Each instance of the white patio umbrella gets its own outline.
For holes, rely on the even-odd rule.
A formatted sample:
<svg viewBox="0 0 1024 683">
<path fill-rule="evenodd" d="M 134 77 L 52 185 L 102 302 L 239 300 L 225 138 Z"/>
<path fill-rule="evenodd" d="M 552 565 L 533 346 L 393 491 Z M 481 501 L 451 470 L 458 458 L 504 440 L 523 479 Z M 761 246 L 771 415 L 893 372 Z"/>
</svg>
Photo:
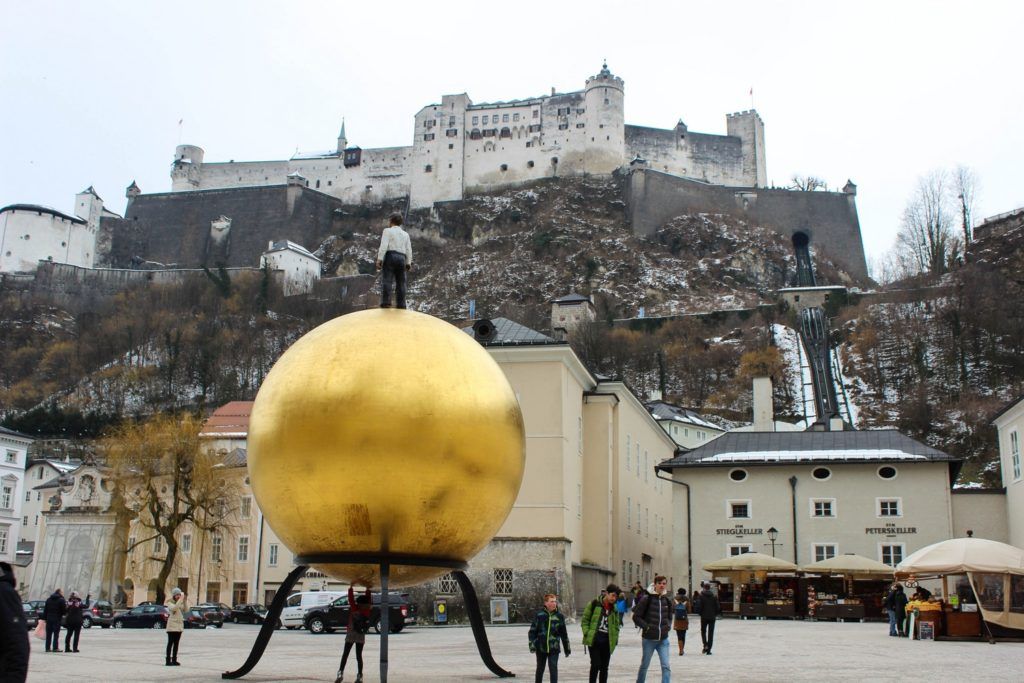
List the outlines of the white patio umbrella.
<svg viewBox="0 0 1024 683">
<path fill-rule="evenodd" d="M 784 560 L 760 553 L 753 552 L 732 556 L 703 565 L 703 570 L 711 572 L 734 571 L 794 572 L 799 569 L 797 565 Z"/>
<path fill-rule="evenodd" d="M 860 555 L 849 553 L 851 554 L 838 555 L 828 559 L 801 566 L 803 571 L 813 573 L 844 574 L 842 575 L 886 578 L 891 578 L 894 573 L 893 567 L 869 558 Z"/>
</svg>

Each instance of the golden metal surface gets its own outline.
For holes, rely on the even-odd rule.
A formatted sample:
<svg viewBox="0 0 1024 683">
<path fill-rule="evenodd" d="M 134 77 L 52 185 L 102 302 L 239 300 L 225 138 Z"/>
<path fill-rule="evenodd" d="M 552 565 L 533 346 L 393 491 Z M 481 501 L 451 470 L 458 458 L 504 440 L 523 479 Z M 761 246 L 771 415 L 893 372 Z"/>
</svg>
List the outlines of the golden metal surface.
<svg viewBox="0 0 1024 683">
<path fill-rule="evenodd" d="M 310 331 L 282 355 L 263 383 L 252 409 L 248 442 L 248 466 L 253 492 L 270 527 L 295 555 L 335 552 L 359 552 L 404 554 L 467 561 L 488 543 L 509 514 L 522 481 L 525 457 L 523 419 L 515 394 L 495 361 L 469 334 L 431 316 L 400 309 L 372 309 L 339 317 Z M 331 564 L 316 567 L 339 580 L 379 586 L 378 566 Z M 420 584 L 449 570 L 426 567 L 392 566 L 389 581 L 397 587 Z"/>
</svg>

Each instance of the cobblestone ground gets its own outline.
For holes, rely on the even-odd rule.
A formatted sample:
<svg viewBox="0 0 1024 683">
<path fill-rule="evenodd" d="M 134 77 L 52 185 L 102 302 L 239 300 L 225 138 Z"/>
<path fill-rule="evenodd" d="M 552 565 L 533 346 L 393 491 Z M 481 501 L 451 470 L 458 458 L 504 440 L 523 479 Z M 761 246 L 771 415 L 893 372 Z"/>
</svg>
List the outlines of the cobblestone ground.
<svg viewBox="0 0 1024 683">
<path fill-rule="evenodd" d="M 673 634 L 672 681 L 921 680 L 1021 681 L 1024 643 L 931 642 L 889 638 L 886 624 L 783 621 L 736 621 L 719 621 L 713 656 L 701 656 L 699 631 L 691 630 L 686 656 L 676 656 Z M 156 630 L 83 630 L 79 654 L 44 653 L 43 641 L 33 638 L 29 682 L 74 681 L 219 681 L 224 670 L 236 668 L 244 661 L 258 630 L 252 626 L 227 624 L 223 629 L 187 630 L 182 637 L 179 667 L 163 667 L 164 632 Z M 470 629 L 461 627 L 411 627 L 389 639 L 390 679 L 393 683 L 495 680 L 479 660 Z M 260 664 L 243 681 L 333 681 L 344 639 L 341 633 L 316 636 L 303 631 L 278 631 Z M 525 626 L 489 627 L 488 632 L 497 663 L 517 674 L 517 680 L 533 680 L 534 661 L 527 648 Z M 635 681 L 641 650 L 638 634 L 628 627 L 612 659 L 610 681 Z M 560 661 L 559 681 L 587 681 L 589 662 L 580 643 L 579 626 L 570 626 L 573 655 Z M 364 681 L 379 681 L 379 639 L 370 635 L 366 644 Z M 354 681 L 356 670 L 353 652 L 345 680 Z M 661 682 L 655 659 L 647 681 Z"/>
</svg>

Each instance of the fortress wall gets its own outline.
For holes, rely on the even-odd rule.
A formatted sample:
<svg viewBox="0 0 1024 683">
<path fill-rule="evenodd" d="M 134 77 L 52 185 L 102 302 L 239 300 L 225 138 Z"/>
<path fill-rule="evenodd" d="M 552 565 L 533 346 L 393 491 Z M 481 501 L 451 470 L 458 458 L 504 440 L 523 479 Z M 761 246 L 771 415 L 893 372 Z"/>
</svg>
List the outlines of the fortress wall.
<svg viewBox="0 0 1024 683">
<path fill-rule="evenodd" d="M 356 166 L 345 167 L 342 156 L 307 159 L 294 159 L 288 162 L 288 173 L 296 172 L 306 178 L 309 188 L 334 197 L 348 204 L 371 203 L 408 195 L 409 173 L 414 152 L 413 146 L 362 150 L 361 163 Z M 279 184 L 284 182 L 283 175 Z"/>
<path fill-rule="evenodd" d="M 248 162 L 202 163 L 199 167 L 199 187 L 185 189 L 214 189 L 274 185 L 283 184 L 288 173 L 288 163 L 284 161 L 257 161 Z"/>
<path fill-rule="evenodd" d="M 39 261 L 50 260 L 88 266 L 93 264 L 96 239 L 96 231 L 84 222 L 79 222 L 42 210 L 16 208 L 0 212 L 0 272 L 30 272 L 35 270 Z"/>
<path fill-rule="evenodd" d="M 867 267 L 853 194 L 831 192 L 803 192 L 777 189 L 724 187 L 711 185 L 649 169 L 640 169 L 633 172 L 626 187 L 627 216 L 636 234 L 651 235 L 674 217 L 690 213 L 721 213 L 774 229 L 788 237 L 800 230 L 810 237 L 812 247 L 822 247 L 855 277 L 867 278 Z"/>
<path fill-rule="evenodd" d="M 323 193 L 301 187 L 291 188 L 296 195 L 289 212 L 288 187 L 279 186 L 140 195 L 132 202 L 124 219 L 103 219 L 103 227 L 111 232 L 111 266 L 128 267 L 135 256 L 167 265 L 175 264 L 180 267 L 196 267 L 205 263 L 212 266 L 219 260 L 236 267 L 256 267 L 269 241 L 288 239 L 312 250 L 317 249 L 322 238 L 330 232 L 335 219 L 334 210 L 342 206 L 342 202 Z M 211 238 L 211 223 L 222 215 L 231 219 L 231 227 L 219 244 Z"/>
<path fill-rule="evenodd" d="M 626 125 L 626 157 L 631 159 L 638 155 L 646 160 L 649 168 L 677 175 L 701 179 L 709 183 L 736 186 L 752 185 L 754 178 L 747 178 L 744 174 L 744 164 L 743 141 L 738 137 L 714 135 L 688 132 L 685 128 L 661 129 Z"/>
</svg>

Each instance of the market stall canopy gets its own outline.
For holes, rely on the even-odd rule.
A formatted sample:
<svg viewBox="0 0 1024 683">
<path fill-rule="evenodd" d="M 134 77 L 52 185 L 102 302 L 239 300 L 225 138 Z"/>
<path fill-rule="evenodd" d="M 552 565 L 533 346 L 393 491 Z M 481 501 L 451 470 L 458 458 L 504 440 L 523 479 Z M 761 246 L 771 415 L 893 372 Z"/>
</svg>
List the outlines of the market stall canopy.
<svg viewBox="0 0 1024 683">
<path fill-rule="evenodd" d="M 736 571 L 796 572 L 799 566 L 790 562 L 764 554 L 754 552 L 742 554 L 725 558 L 703 565 L 703 570 L 711 572 Z"/>
<path fill-rule="evenodd" d="M 892 567 L 872 559 L 851 553 L 837 556 L 821 561 L 803 565 L 802 570 L 806 572 L 818 573 L 841 574 L 855 576 L 892 577 L 894 572 Z"/>
<path fill-rule="evenodd" d="M 956 538 L 930 545 L 917 551 L 906 558 L 897 566 L 895 571 L 897 578 L 905 578 L 911 575 L 924 576 L 975 572 L 1004 573 L 1024 575 L 1024 550 L 1001 542 L 976 538 Z"/>
</svg>

